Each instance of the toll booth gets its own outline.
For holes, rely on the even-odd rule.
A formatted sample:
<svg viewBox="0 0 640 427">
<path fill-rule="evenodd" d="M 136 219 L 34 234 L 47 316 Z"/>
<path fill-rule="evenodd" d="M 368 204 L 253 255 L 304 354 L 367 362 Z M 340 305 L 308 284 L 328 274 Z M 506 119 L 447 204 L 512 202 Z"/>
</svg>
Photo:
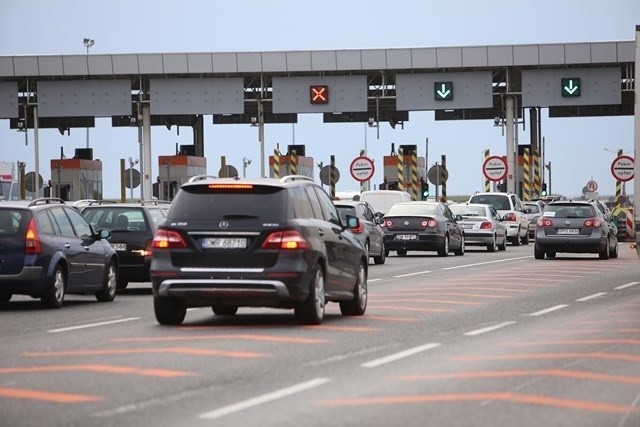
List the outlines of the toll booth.
<svg viewBox="0 0 640 427">
<path fill-rule="evenodd" d="M 101 160 L 97 160 L 78 158 L 70 159 L 52 159 L 50 162 L 51 171 L 50 192 L 51 197 L 57 197 L 67 201 L 73 201 L 85 199 L 102 199 L 103 191 L 102 164 Z"/>
<path fill-rule="evenodd" d="M 153 195 L 159 199 L 164 200 L 172 200 L 175 195 L 182 184 L 187 182 L 193 176 L 207 174 L 206 158 L 202 157 L 187 155 L 172 155 L 170 156 L 159 156 L 158 163 L 158 170 L 159 172 L 157 182 L 153 184 Z"/>
<path fill-rule="evenodd" d="M 417 153 L 417 146 L 413 146 L 401 146 L 403 152 L 401 169 L 400 167 L 399 155 L 394 155 L 384 156 L 383 161 L 384 170 L 383 171 L 383 183 L 385 188 L 380 189 L 396 190 L 399 189 L 398 184 L 400 176 L 402 178 L 402 189 L 410 194 L 414 200 L 420 200 L 419 194 L 421 187 L 421 182 L 426 182 L 427 179 L 425 171 L 425 158 L 411 153 Z"/>
<path fill-rule="evenodd" d="M 289 175 L 301 175 L 313 178 L 314 164 L 314 158 L 305 156 L 305 145 L 289 145 L 288 150 L 286 154 L 276 153 L 269 157 L 269 177 L 273 178 L 277 178 Z"/>
</svg>

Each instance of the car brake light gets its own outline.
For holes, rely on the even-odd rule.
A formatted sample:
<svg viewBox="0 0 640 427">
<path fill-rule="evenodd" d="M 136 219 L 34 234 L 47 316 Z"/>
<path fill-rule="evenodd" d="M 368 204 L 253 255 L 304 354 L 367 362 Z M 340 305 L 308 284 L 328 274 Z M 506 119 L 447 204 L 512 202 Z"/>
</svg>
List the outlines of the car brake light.
<svg viewBox="0 0 640 427">
<path fill-rule="evenodd" d="M 144 252 L 144 256 L 146 257 L 150 257 L 152 256 L 152 252 L 153 240 L 148 240 L 146 243 Z"/>
<path fill-rule="evenodd" d="M 421 223 L 422 226 L 425 227 L 435 228 L 437 224 L 437 223 L 435 220 L 431 219 L 427 220 L 423 220 Z"/>
<path fill-rule="evenodd" d="M 358 226 L 353 228 L 350 228 L 350 231 L 355 234 L 360 234 L 363 232 L 364 228 L 362 223 L 360 222 Z"/>
<path fill-rule="evenodd" d="M 513 213 L 511 212 L 504 215 L 503 219 L 506 221 L 516 221 L 517 219 L 515 213 Z"/>
<path fill-rule="evenodd" d="M 480 229 L 491 229 L 492 227 L 492 223 L 487 221 L 483 221 L 480 226 Z"/>
<path fill-rule="evenodd" d="M 536 225 L 539 227 L 549 227 L 553 225 L 553 223 L 550 219 L 540 218 L 538 220 Z"/>
<path fill-rule="evenodd" d="M 159 249 L 176 249 L 187 248 L 186 244 L 184 240 L 180 234 L 174 231 L 162 229 L 158 229 L 153 239 L 151 247 Z"/>
<path fill-rule="evenodd" d="M 593 218 L 585 220 L 584 225 L 586 227 L 598 228 L 601 227 L 602 224 L 600 220 L 596 218 Z"/>
<path fill-rule="evenodd" d="M 384 227 L 388 227 L 389 228 L 393 226 L 393 222 L 390 220 L 385 220 L 383 224 Z"/>
<path fill-rule="evenodd" d="M 35 223 L 33 217 L 29 222 L 25 237 L 25 254 L 39 254 L 41 251 L 41 244 L 36 228 Z"/>
<path fill-rule="evenodd" d="M 308 249 L 310 246 L 306 239 L 296 230 L 287 230 L 285 231 L 281 231 L 273 232 L 269 235 L 267 237 L 262 245 L 262 249 L 280 249 L 291 250 Z"/>
</svg>

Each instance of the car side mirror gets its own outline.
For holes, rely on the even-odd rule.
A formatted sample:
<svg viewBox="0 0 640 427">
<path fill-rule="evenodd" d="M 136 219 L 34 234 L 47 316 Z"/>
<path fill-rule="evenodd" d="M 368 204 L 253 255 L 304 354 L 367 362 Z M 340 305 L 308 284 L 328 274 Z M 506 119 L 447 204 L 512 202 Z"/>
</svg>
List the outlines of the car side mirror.
<svg viewBox="0 0 640 427">
<path fill-rule="evenodd" d="M 524 212 L 528 214 L 532 213 L 532 212 L 531 208 L 526 208 L 525 207 Z"/>
<path fill-rule="evenodd" d="M 457 214 L 456 216 L 455 214 L 455 219 L 456 221 L 460 221 L 463 220 L 463 216 L 459 214 Z"/>
<path fill-rule="evenodd" d="M 351 215 L 346 215 L 346 227 L 351 229 L 356 228 L 358 228 L 360 224 L 359 218 L 355 216 Z"/>
<path fill-rule="evenodd" d="M 102 239 L 109 239 L 111 236 L 111 230 L 109 229 L 101 229 L 98 234 L 101 240 Z"/>
</svg>

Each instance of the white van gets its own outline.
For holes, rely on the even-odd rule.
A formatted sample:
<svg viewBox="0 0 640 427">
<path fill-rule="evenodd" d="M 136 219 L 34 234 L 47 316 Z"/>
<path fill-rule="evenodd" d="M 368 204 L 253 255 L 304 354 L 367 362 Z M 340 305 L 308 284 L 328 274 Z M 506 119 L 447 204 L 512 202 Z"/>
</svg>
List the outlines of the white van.
<svg viewBox="0 0 640 427">
<path fill-rule="evenodd" d="M 411 196 L 408 192 L 395 190 L 374 190 L 370 191 L 365 191 L 361 193 L 360 198 L 361 201 L 365 201 L 369 203 L 377 213 L 385 214 L 392 205 L 399 202 L 405 202 L 412 201 Z"/>
</svg>

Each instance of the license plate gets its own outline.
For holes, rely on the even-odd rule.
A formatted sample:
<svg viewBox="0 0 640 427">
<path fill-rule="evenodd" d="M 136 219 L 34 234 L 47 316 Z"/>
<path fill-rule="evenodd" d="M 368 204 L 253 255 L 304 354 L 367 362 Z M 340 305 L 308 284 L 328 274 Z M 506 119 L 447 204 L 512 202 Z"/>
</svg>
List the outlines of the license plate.
<svg viewBox="0 0 640 427">
<path fill-rule="evenodd" d="M 471 224 L 460 224 L 460 227 L 463 229 L 472 229 L 473 227 L 473 225 Z"/>
<path fill-rule="evenodd" d="M 247 238 L 205 238 L 202 242 L 202 247 L 206 249 L 243 249 L 247 247 Z"/>
<path fill-rule="evenodd" d="M 126 251 L 127 247 L 126 248 L 126 243 L 111 243 L 112 248 L 116 251 Z"/>
<path fill-rule="evenodd" d="M 566 228 L 564 229 L 558 229 L 557 232 L 559 234 L 579 234 L 579 229 L 571 228 Z"/>
<path fill-rule="evenodd" d="M 396 238 L 398 240 L 416 240 L 417 238 L 417 236 L 415 235 L 396 235 L 395 239 Z"/>
</svg>

